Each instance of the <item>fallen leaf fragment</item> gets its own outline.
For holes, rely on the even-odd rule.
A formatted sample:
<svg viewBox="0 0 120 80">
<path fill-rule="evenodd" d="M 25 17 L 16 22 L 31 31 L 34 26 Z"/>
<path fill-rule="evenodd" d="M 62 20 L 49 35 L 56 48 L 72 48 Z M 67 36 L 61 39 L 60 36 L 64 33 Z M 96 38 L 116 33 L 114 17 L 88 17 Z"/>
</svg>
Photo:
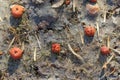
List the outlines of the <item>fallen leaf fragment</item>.
<svg viewBox="0 0 120 80">
<path fill-rule="evenodd" d="M 52 5 L 52 8 L 57 8 L 63 5 L 64 1 L 65 0 L 61 0 L 56 3 Z"/>
</svg>

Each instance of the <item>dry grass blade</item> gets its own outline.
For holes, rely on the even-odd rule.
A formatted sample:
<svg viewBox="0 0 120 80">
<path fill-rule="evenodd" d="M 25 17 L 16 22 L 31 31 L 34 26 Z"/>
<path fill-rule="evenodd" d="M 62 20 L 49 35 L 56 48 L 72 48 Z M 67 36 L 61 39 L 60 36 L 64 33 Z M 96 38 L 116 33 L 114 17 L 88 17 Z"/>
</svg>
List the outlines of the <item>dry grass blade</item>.
<svg viewBox="0 0 120 80">
<path fill-rule="evenodd" d="M 112 74 L 117 70 L 115 69 L 111 71 L 108 76 Z"/>
<path fill-rule="evenodd" d="M 39 40 L 37 35 L 35 33 L 35 36 L 37 40 L 39 48 L 41 49 L 41 42 Z"/>
<path fill-rule="evenodd" d="M 36 61 L 36 52 L 37 50 L 35 46 L 34 53 L 34 61 Z"/>
<path fill-rule="evenodd" d="M 108 71 L 105 73 L 104 74 L 100 79 L 100 80 L 104 78 L 109 72 Z"/>
<path fill-rule="evenodd" d="M 52 8 L 57 8 L 63 5 L 64 1 L 65 0 L 60 0 L 60 1 L 52 5 Z"/>
<path fill-rule="evenodd" d="M 112 74 L 117 70 L 115 69 L 110 72 L 107 71 L 101 78 L 102 79 L 106 76 L 110 76 Z"/>
<path fill-rule="evenodd" d="M 69 43 L 68 42 L 68 47 L 71 52 L 84 63 L 84 61 L 82 57 L 76 53 L 74 51 Z"/>
<path fill-rule="evenodd" d="M 12 45 L 15 39 L 15 36 L 10 43 L 7 50 L 7 52 Z"/>
<path fill-rule="evenodd" d="M 99 37 L 99 26 L 97 21 L 96 24 L 96 25 L 98 37 Z"/>
<path fill-rule="evenodd" d="M 108 62 L 105 62 L 102 68 L 105 68 L 106 69 L 108 64 L 109 64 L 112 59 L 114 58 L 115 54 L 111 54 L 113 55 L 106 61 Z"/>
<path fill-rule="evenodd" d="M 104 74 L 101 78 L 102 79 L 106 76 L 110 76 L 112 74 L 117 70 L 115 69 L 110 72 L 108 71 L 105 73 Z"/>
<path fill-rule="evenodd" d="M 117 50 L 110 47 L 111 50 L 119 54 L 120 56 L 120 51 Z"/>
<path fill-rule="evenodd" d="M 73 12 L 75 12 L 77 7 L 78 7 L 77 2 L 78 4 L 78 0 L 73 0 Z"/>
<path fill-rule="evenodd" d="M 111 54 L 113 55 L 108 59 L 107 64 L 111 62 L 110 61 L 114 58 L 115 54 Z"/>
<path fill-rule="evenodd" d="M 82 45 L 84 45 L 84 39 L 82 34 L 79 28 L 78 27 L 79 32 L 78 33 L 80 36 L 80 40 L 81 38 Z"/>
<path fill-rule="evenodd" d="M 106 22 L 106 17 L 107 14 L 106 10 L 106 6 L 104 9 L 104 22 Z"/>
<path fill-rule="evenodd" d="M 84 39 L 79 27 L 78 28 L 78 32 L 79 30 L 78 34 L 80 37 L 80 39 L 83 46 L 84 44 Z"/>
<path fill-rule="evenodd" d="M 82 34 L 80 32 L 80 36 L 82 44 L 83 46 L 84 44 L 84 39 Z"/>
</svg>

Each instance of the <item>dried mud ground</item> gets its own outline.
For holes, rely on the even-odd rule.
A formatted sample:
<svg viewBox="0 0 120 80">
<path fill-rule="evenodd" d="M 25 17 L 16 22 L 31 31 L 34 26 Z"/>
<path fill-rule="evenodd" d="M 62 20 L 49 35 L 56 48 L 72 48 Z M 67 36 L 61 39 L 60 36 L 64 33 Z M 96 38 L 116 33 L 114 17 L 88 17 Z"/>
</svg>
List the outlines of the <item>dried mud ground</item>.
<svg viewBox="0 0 120 80">
<path fill-rule="evenodd" d="M 60 0 L 55 0 L 51 5 L 50 0 L 0 0 L 0 55 L 0 80 L 120 80 L 120 24 L 120 0 L 98 0 L 97 4 L 100 6 L 100 10 L 98 14 L 94 16 L 91 16 L 88 14 L 85 5 L 89 2 L 86 0 L 78 0 L 77 12 L 73 12 L 72 7 L 72 0 L 70 5 L 66 6 L 65 4 L 55 9 L 50 6 Z M 20 4 L 24 6 L 26 10 L 21 19 L 15 19 L 11 16 L 10 11 L 10 6 L 15 3 Z M 99 36 L 98 34 L 98 30 L 93 38 L 84 36 L 83 25 L 91 25 L 96 27 L 96 23 L 98 23 L 99 29 Z M 15 60 L 11 58 L 8 51 L 11 48 L 15 46 L 17 46 L 24 49 L 24 54 L 20 60 Z M 109 42 L 110 47 L 115 50 L 111 50 L 111 54 L 106 56 L 100 54 L 100 45 L 105 45 Z M 55 42 L 60 43 L 61 47 L 61 51 L 58 55 L 51 52 L 51 44 Z M 108 12 L 106 16 L 107 17 L 104 23 L 104 8 L 106 7 L 105 11 L 112 10 L 117 7 L 118 7 L 111 16 Z M 102 69 L 102 67 L 106 61 L 108 61 L 111 57 L 113 53 L 115 55 L 109 63 L 107 69 Z M 83 62 L 76 56 L 71 51 L 69 46 L 70 44 L 72 48 L 77 54 L 82 56 Z M 35 48 L 36 50 L 36 61 L 34 61 Z M 83 38 L 83 43 L 82 41 Z"/>
</svg>

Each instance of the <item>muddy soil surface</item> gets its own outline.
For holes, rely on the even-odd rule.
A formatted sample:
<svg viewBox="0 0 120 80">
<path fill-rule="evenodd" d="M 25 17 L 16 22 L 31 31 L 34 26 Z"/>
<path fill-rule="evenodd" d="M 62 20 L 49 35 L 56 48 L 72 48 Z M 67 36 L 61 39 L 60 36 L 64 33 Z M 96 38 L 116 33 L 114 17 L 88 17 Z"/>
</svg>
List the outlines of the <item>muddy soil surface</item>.
<svg viewBox="0 0 120 80">
<path fill-rule="evenodd" d="M 120 0 L 99 0 L 95 3 L 91 3 L 90 0 L 69 0 L 71 1 L 69 5 L 63 4 L 64 0 L 0 0 L 0 57 L 0 80 L 120 80 Z M 17 19 L 12 16 L 10 6 L 15 4 L 19 4 L 25 7 L 25 11 L 21 18 Z M 24 52 L 21 59 L 15 60 L 10 56 L 9 51 L 14 46 L 21 48 Z M 96 30 L 94 37 L 89 37 L 85 35 L 84 30 L 85 26 L 95 26 Z M 97 14 L 91 15 L 86 8 L 87 3 L 92 5 L 97 4 L 99 7 L 99 11 Z M 53 43 L 59 43 L 61 47 L 60 53 L 52 53 L 51 48 Z M 110 48 L 110 54 L 106 55 L 102 55 L 100 51 L 100 46 L 105 45 Z M 75 1 L 77 1 L 75 12 L 73 6 Z M 106 66 L 105 68 L 104 66 L 106 62 L 110 62 Z"/>
</svg>

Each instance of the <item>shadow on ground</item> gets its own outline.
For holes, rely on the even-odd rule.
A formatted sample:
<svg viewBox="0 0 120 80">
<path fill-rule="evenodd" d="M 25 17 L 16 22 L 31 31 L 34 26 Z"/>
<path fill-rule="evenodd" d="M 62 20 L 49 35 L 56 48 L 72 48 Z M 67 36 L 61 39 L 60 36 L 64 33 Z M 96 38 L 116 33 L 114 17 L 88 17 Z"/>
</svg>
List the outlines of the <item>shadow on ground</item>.
<svg viewBox="0 0 120 80">
<path fill-rule="evenodd" d="M 8 66 L 7 70 L 9 74 L 10 75 L 11 75 L 17 70 L 20 63 L 20 60 L 13 60 L 10 56 L 8 62 Z"/>
<path fill-rule="evenodd" d="M 20 23 L 22 19 L 22 18 L 15 19 L 14 17 L 10 16 L 10 25 L 13 26 L 18 26 Z"/>
<path fill-rule="evenodd" d="M 85 35 L 84 36 L 84 43 L 87 44 L 91 43 L 93 41 L 94 37 L 89 37 Z"/>
</svg>

